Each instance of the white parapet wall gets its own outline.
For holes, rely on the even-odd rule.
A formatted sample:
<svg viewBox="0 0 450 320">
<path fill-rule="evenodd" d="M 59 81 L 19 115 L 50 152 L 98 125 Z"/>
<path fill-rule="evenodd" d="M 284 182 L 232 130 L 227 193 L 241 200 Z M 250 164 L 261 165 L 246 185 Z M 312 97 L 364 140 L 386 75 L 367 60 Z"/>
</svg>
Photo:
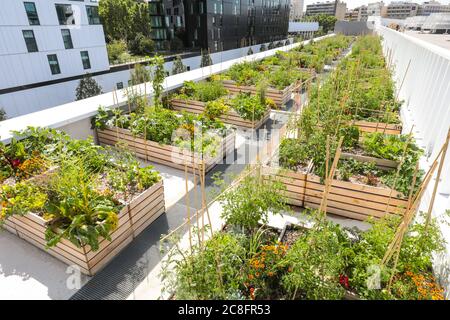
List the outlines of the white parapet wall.
<svg viewBox="0 0 450 320">
<path fill-rule="evenodd" d="M 414 125 L 413 132 L 419 145 L 425 149 L 425 155 L 421 162 L 421 168 L 427 170 L 439 152 L 446 139 L 447 133 L 450 127 L 450 51 L 440 47 L 385 27 L 378 25 L 376 30 L 383 38 L 383 47 L 384 53 L 395 69 L 394 75 L 397 85 L 399 99 L 405 101 L 401 112 L 405 133 L 409 132 Z M 450 209 L 450 153 L 448 150 L 432 213 L 436 217 L 443 218 L 445 211 Z M 441 284 L 446 288 L 446 296 L 450 297 L 450 227 L 442 223 L 441 228 L 447 243 L 447 253 L 435 258 L 435 273 L 439 276 Z M 429 208 L 433 187 L 436 180 L 435 176 L 423 198 L 420 209 L 426 212 Z"/>
<path fill-rule="evenodd" d="M 110 108 L 117 106 L 125 106 L 127 101 L 127 89 L 110 92 L 86 99 L 69 103 L 0 122 L 0 141 L 8 143 L 12 137 L 11 130 L 18 131 L 25 129 L 30 126 L 57 128 L 65 130 L 75 138 L 85 138 L 94 134 L 90 127 L 90 119 L 96 115 L 99 106 Z M 303 42 L 295 43 L 285 46 L 233 59 L 225 60 L 221 61 L 219 56 L 212 57 L 215 64 L 210 66 L 167 77 L 164 82 L 164 90 L 169 91 L 181 87 L 185 81 L 197 81 L 208 78 L 209 76 L 223 72 L 230 68 L 234 64 L 246 61 L 257 61 L 273 55 L 278 51 L 288 51 L 301 45 L 309 43 L 309 40 Z M 135 92 L 146 93 L 151 99 L 152 91 L 151 82 L 127 88 Z M 313 39 L 318 41 L 334 35 L 333 34 Z"/>
</svg>

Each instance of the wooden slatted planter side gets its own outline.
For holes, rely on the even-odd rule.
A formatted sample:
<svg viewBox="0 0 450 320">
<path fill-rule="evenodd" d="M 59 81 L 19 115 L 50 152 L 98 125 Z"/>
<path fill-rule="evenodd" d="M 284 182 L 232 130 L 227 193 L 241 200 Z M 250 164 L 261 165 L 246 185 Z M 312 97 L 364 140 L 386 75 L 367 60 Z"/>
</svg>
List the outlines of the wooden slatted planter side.
<svg viewBox="0 0 450 320">
<path fill-rule="evenodd" d="M 328 196 L 327 207 L 327 212 L 348 218 L 364 221 L 371 217 L 379 218 L 384 217 L 386 210 L 388 214 L 403 215 L 408 202 L 399 192 L 386 188 L 376 187 L 355 183 L 337 180 L 333 180 Z M 313 174 L 296 172 L 284 169 L 280 171 L 273 168 L 265 168 L 265 175 L 273 175 L 286 185 L 287 191 L 288 204 L 296 206 L 315 209 L 319 208 L 323 196 L 324 186 L 319 177 Z"/>
<path fill-rule="evenodd" d="M 379 122 L 359 121 L 355 121 L 353 124 L 359 128 L 361 132 L 365 132 L 369 133 L 373 132 L 377 132 L 395 135 L 397 135 L 401 134 L 402 130 L 402 125 L 400 124 L 390 124 Z"/>
<path fill-rule="evenodd" d="M 294 171 L 275 168 L 269 167 L 263 167 L 262 170 L 264 177 L 272 176 L 278 181 L 282 182 L 286 188 L 284 195 L 288 199 L 288 204 L 300 207 L 304 207 L 304 200 L 306 183 L 307 173 L 305 172 L 294 172 Z"/>
<path fill-rule="evenodd" d="M 184 170 L 185 161 L 189 172 L 193 172 L 201 163 L 201 157 L 197 154 L 185 149 L 180 148 L 175 146 L 165 145 L 134 136 L 129 130 L 115 127 L 111 127 L 103 130 L 97 130 L 98 140 L 101 145 L 115 145 L 120 142 L 126 143 L 128 149 L 135 153 L 137 157 L 149 161 L 161 164 L 178 169 Z M 205 169 L 207 173 L 217 164 L 221 162 L 225 155 L 229 153 L 235 149 L 235 132 L 231 131 L 222 141 L 216 156 L 207 156 L 205 159 Z"/>
<path fill-rule="evenodd" d="M 399 192 L 386 188 L 377 187 L 344 181 L 333 180 L 328 197 L 327 208 L 327 212 L 349 218 L 363 221 L 370 217 L 380 218 L 384 216 L 386 211 L 389 214 L 396 214 L 403 215 L 407 204 L 407 199 L 403 198 Z M 324 185 L 319 177 L 312 174 L 308 174 L 306 183 L 304 207 L 318 209 L 323 196 Z"/>
<path fill-rule="evenodd" d="M 228 111 L 228 113 L 219 117 L 220 120 L 225 123 L 233 126 L 253 129 L 257 129 L 263 125 L 270 116 L 270 109 L 267 110 L 263 117 L 259 120 L 254 121 L 248 120 L 243 119 L 238 113 L 233 110 Z M 206 103 L 201 101 L 178 99 L 172 99 L 171 102 L 173 109 L 179 111 L 184 111 L 197 114 L 202 114 L 205 110 Z"/>
<path fill-rule="evenodd" d="M 270 87 L 266 88 L 266 98 L 272 99 L 279 109 L 280 108 L 287 103 L 291 99 L 292 93 L 300 87 L 302 82 L 298 81 L 299 82 L 294 83 L 287 87 L 282 90 L 280 90 Z M 241 92 L 245 92 L 250 93 L 256 95 L 259 91 L 256 86 L 241 86 L 237 85 L 235 81 L 229 80 L 223 80 L 222 82 L 224 87 L 232 94 L 237 94 Z"/>
<path fill-rule="evenodd" d="M 396 161 L 383 159 L 369 156 L 359 155 L 354 154 L 350 153 L 342 153 L 341 155 L 341 159 L 353 159 L 362 162 L 375 163 L 376 167 L 377 167 L 384 170 L 389 170 L 396 169 L 400 163 Z"/>
<path fill-rule="evenodd" d="M 118 215 L 119 219 L 118 227 L 111 235 L 111 241 L 104 239 L 100 240 L 99 246 L 99 250 L 94 251 L 87 245 L 79 248 L 64 238 L 54 247 L 46 249 L 45 231 L 47 229 L 45 220 L 32 212 L 24 216 L 13 216 L 7 219 L 4 227 L 9 231 L 26 241 L 45 251 L 59 260 L 69 265 L 77 265 L 82 273 L 92 276 L 98 272 L 150 224 L 162 214 L 165 212 L 164 189 L 163 182 L 160 181 L 142 193 L 122 209 Z"/>
</svg>

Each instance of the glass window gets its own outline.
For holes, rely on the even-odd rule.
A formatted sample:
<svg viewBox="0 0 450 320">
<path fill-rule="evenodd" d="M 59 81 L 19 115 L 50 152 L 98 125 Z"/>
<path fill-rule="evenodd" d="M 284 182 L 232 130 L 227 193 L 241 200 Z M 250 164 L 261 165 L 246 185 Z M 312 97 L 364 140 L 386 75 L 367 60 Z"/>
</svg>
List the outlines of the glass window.
<svg viewBox="0 0 450 320">
<path fill-rule="evenodd" d="M 97 6 L 88 6 L 87 4 L 86 9 L 87 13 L 88 21 L 90 25 L 96 25 L 101 24 Z"/>
<path fill-rule="evenodd" d="M 55 4 L 56 9 L 59 22 L 60 25 L 71 25 L 75 24 L 74 13 L 71 5 L 63 4 Z"/>
<path fill-rule="evenodd" d="M 26 12 L 28 19 L 30 25 L 38 25 L 40 24 L 39 19 L 37 12 L 36 7 L 34 2 L 24 2 L 24 4 Z"/>
<path fill-rule="evenodd" d="M 23 34 L 24 38 L 27 48 L 28 52 L 32 53 L 33 52 L 38 52 L 38 49 L 36 41 L 33 30 L 23 30 Z"/>
<path fill-rule="evenodd" d="M 91 67 L 88 51 L 81 51 L 81 57 L 84 70 L 85 69 L 90 69 Z"/>
<path fill-rule="evenodd" d="M 53 75 L 60 74 L 61 72 L 59 65 L 58 59 L 56 54 L 52 54 L 47 56 L 48 58 L 49 65 L 51 70 L 51 72 Z"/>
<path fill-rule="evenodd" d="M 69 29 L 62 29 L 61 31 L 63 39 L 65 49 L 73 49 L 73 44 L 70 31 Z"/>
</svg>

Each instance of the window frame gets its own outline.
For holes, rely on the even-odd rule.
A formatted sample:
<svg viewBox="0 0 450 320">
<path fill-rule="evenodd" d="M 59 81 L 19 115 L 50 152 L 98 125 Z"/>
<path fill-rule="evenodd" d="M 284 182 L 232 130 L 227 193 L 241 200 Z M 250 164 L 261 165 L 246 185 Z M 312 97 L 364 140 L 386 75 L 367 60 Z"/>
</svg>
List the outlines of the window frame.
<svg viewBox="0 0 450 320">
<path fill-rule="evenodd" d="M 61 74 L 61 69 L 59 64 L 59 60 L 58 59 L 57 54 L 49 54 L 48 53 L 47 58 L 49 65 L 52 76 L 53 75 Z M 56 66 L 57 69 L 55 70 L 54 71 L 53 66 Z M 54 56 L 55 60 L 51 60 Z M 56 63 L 56 64 L 54 63 L 55 61 Z M 52 63 L 53 61 L 53 65 Z"/>
<path fill-rule="evenodd" d="M 34 32 L 34 30 L 26 29 L 27 30 L 22 30 L 22 32 L 27 49 L 28 53 L 32 53 L 39 52 L 39 50 Z M 29 32 L 32 34 L 33 44 L 30 44 L 28 40 L 27 42 L 27 39 L 32 39 L 25 36 L 26 35 L 24 34 Z M 34 48 L 31 48 L 30 50 L 30 45 L 34 45 Z"/>
<path fill-rule="evenodd" d="M 34 2 L 28 1 L 24 1 L 24 6 L 25 12 L 27 16 L 28 21 L 30 25 L 40 25 L 40 21 L 39 16 L 37 10 L 36 3 Z M 31 5 L 30 4 L 34 7 L 34 12 L 36 16 L 37 23 L 33 23 L 30 17 L 29 12 L 27 9 L 27 5 Z"/>
<path fill-rule="evenodd" d="M 61 29 L 61 33 L 63 40 L 64 48 L 67 50 L 73 49 L 74 47 L 72 38 L 70 29 Z M 68 36 L 70 41 L 70 45 L 69 48 L 66 44 L 66 42 L 64 32 L 66 31 L 68 32 Z"/>
<path fill-rule="evenodd" d="M 82 51 L 80 51 L 80 54 L 83 67 L 84 70 L 91 69 L 92 67 L 90 60 L 89 52 L 86 50 Z M 84 55 L 85 53 L 85 57 Z M 86 59 L 87 57 L 87 60 Z M 86 63 L 87 62 L 87 65 Z"/>
</svg>

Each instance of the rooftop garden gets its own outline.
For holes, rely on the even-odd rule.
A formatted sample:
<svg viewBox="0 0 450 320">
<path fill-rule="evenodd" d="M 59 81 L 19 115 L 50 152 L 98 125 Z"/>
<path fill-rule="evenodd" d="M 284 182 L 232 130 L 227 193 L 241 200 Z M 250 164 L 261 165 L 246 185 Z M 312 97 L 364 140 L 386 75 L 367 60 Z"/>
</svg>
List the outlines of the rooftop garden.
<svg viewBox="0 0 450 320">
<path fill-rule="evenodd" d="M 46 223 L 45 239 L 47 247 L 54 247 L 63 239 L 67 239 L 77 247 L 88 245 L 95 251 L 99 249 L 99 241 L 104 238 L 110 240 L 110 235 L 119 225 L 118 213 L 132 200 L 161 179 L 158 173 L 150 166 L 142 168 L 133 155 L 124 150 L 114 150 L 97 146 L 90 140 L 74 140 L 64 133 L 51 129 L 30 128 L 24 131 L 15 133 L 15 137 L 8 146 L 0 145 L 0 161 L 1 165 L 0 180 L 1 184 L 0 193 L 1 208 L 0 223 L 5 223 L 8 218 L 14 216 L 23 216 L 32 213 L 44 219 Z"/>
<path fill-rule="evenodd" d="M 399 226 L 400 218 L 395 216 L 369 220 L 371 228 L 365 232 L 346 228 L 328 221 L 321 212 L 314 210 L 309 211 L 310 223 L 303 225 L 294 225 L 281 232 L 266 225 L 270 215 L 276 215 L 289 212 L 289 208 L 285 206 L 284 186 L 273 179 L 262 179 L 256 174 L 249 174 L 233 189 L 223 194 L 221 199 L 223 208 L 222 217 L 227 224 L 223 230 L 213 233 L 208 241 L 196 241 L 196 233 L 192 235 L 194 244 L 185 250 L 176 246 L 162 271 L 165 289 L 177 299 L 227 299 L 260 300 L 270 299 L 315 300 L 355 299 L 442 300 L 443 295 L 432 274 L 431 267 L 432 253 L 443 251 L 444 240 L 434 219 L 427 227 L 420 223 L 414 223 L 404 238 L 397 263 L 383 263 L 384 256 Z M 169 268 L 173 262 L 174 270 Z"/>
<path fill-rule="evenodd" d="M 296 134 L 286 138 L 281 142 L 279 153 L 281 167 L 293 170 L 305 170 L 312 159 L 313 165 L 312 172 L 325 179 L 328 160 L 335 153 L 339 139 L 343 139 L 342 145 L 343 155 L 336 168 L 336 179 L 380 187 L 388 187 L 396 190 L 406 196 L 421 183 L 422 172 L 416 172 L 415 168 L 422 152 L 408 135 L 389 135 L 383 132 L 381 124 L 379 132 L 361 132 L 357 120 L 398 121 L 398 103 L 393 95 L 394 87 L 389 71 L 385 67 L 379 45 L 379 39 L 373 36 L 360 37 L 354 45 L 351 55 L 343 60 L 325 83 L 321 86 L 317 84 L 312 92 L 310 101 L 299 119 L 293 121 L 292 128 Z M 377 77 L 364 78 L 367 71 L 377 70 Z M 380 106 L 386 109 L 382 115 L 372 112 L 380 110 Z M 415 182 L 412 189 L 413 179 Z"/>
</svg>

